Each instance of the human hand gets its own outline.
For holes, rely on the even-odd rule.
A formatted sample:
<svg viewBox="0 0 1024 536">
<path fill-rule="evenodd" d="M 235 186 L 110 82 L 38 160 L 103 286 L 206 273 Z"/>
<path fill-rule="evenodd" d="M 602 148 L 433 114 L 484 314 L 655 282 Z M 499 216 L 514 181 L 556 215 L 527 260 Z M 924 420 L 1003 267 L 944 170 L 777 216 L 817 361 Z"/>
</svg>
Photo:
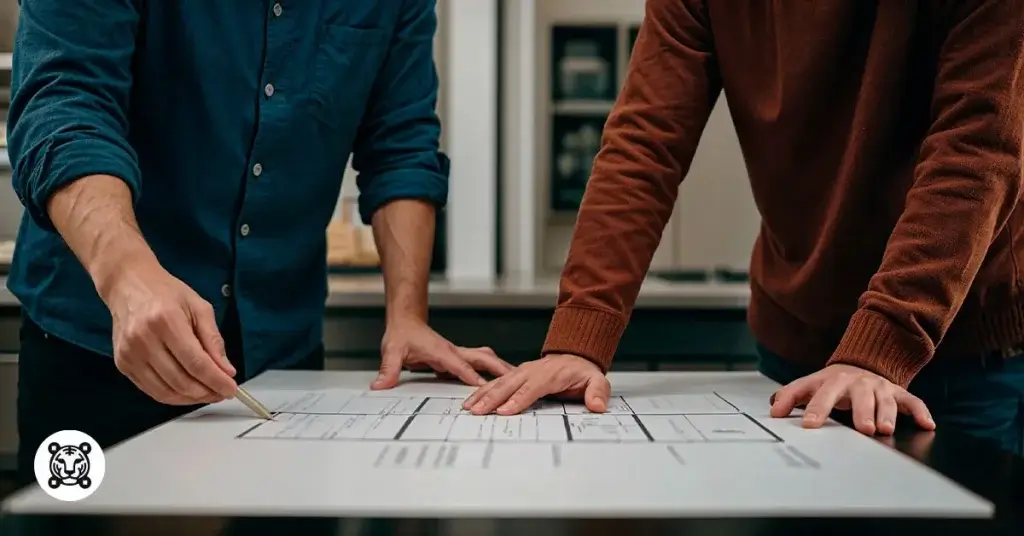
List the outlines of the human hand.
<svg viewBox="0 0 1024 536">
<path fill-rule="evenodd" d="M 835 364 L 788 384 L 772 396 L 770 415 L 777 418 L 786 417 L 798 406 L 805 405 L 803 423 L 804 428 L 818 428 L 827 420 L 832 410 L 852 410 L 853 426 L 863 434 L 872 435 L 876 434 L 889 435 L 895 431 L 897 412 L 913 416 L 918 425 L 925 430 L 934 430 L 935 424 L 924 402 L 904 389 L 876 374 L 858 367 L 842 364 Z"/>
<path fill-rule="evenodd" d="M 478 415 L 496 412 L 501 415 L 511 415 L 519 413 L 527 409 L 544 396 L 553 395 L 573 399 L 583 399 L 588 410 L 597 413 L 606 411 L 610 390 L 610 383 L 597 365 L 583 357 L 567 354 L 552 354 L 533 361 L 523 363 L 512 372 L 494 380 L 476 390 L 463 404 L 464 408 Z"/>
<path fill-rule="evenodd" d="M 237 386 L 233 378 L 236 372 L 225 355 L 224 343 L 217 327 L 213 307 L 185 284 L 158 266 L 140 266 L 123 272 L 104 299 L 112 315 L 114 360 L 119 371 L 126 376 L 140 389 L 158 402 L 174 405 L 187 405 L 217 402 L 234 396 Z"/>
<path fill-rule="evenodd" d="M 515 368 L 500 358 L 489 348 L 465 348 L 454 345 L 421 321 L 389 322 L 382 343 L 382 360 L 378 377 L 371 384 L 371 389 L 388 389 L 397 386 L 402 368 L 419 369 L 429 368 L 442 377 L 450 375 L 469 385 L 478 386 L 487 382 L 477 371 L 485 371 L 499 377 Z"/>
</svg>

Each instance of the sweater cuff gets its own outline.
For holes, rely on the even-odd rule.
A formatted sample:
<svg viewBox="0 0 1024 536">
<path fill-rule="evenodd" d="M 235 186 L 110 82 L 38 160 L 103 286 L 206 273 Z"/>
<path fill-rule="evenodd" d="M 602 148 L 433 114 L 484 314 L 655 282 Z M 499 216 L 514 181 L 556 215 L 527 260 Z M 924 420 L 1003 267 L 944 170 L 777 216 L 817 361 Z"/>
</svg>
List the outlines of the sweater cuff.
<svg viewBox="0 0 1024 536">
<path fill-rule="evenodd" d="M 561 353 L 577 355 L 585 358 L 597 364 L 603 372 L 607 372 L 613 359 L 617 346 L 625 328 L 626 322 L 619 314 L 594 309 L 564 306 L 556 307 L 542 351 L 542 355 Z"/>
<path fill-rule="evenodd" d="M 853 316 L 843 337 L 827 364 L 847 364 L 871 371 L 906 389 L 912 380 L 928 362 L 933 354 L 929 344 L 913 336 L 878 313 L 866 310 L 858 310 Z"/>
</svg>

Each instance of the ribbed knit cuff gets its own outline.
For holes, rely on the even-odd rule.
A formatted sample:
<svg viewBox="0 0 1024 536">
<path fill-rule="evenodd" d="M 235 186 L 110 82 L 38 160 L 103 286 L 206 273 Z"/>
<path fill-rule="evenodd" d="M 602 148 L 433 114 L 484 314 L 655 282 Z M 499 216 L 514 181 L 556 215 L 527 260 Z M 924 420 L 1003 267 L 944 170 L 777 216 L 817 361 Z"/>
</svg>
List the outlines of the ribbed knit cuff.
<svg viewBox="0 0 1024 536">
<path fill-rule="evenodd" d="M 592 309 L 567 306 L 555 308 L 555 310 L 541 354 L 563 353 L 577 355 L 592 361 L 600 367 L 602 371 L 607 372 L 611 364 L 618 344 L 626 325 L 625 320 L 618 314 Z"/>
<path fill-rule="evenodd" d="M 911 381 L 930 359 L 933 354 L 929 344 L 916 338 L 881 315 L 868 310 L 859 310 L 854 314 L 842 339 L 827 364 L 844 364 L 856 366 L 873 372 L 904 388 L 908 386 Z"/>
</svg>

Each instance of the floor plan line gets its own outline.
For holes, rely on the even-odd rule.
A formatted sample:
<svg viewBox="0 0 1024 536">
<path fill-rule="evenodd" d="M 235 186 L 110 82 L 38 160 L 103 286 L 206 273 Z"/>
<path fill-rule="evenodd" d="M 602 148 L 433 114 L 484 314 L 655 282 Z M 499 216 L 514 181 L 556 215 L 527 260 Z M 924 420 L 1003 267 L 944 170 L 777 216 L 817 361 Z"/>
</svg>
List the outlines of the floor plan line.
<svg viewBox="0 0 1024 536">
<path fill-rule="evenodd" d="M 412 423 L 416 416 L 417 415 L 409 415 L 405 422 L 400 428 L 394 437 L 394 441 L 401 441 L 402 436 Z"/>
<path fill-rule="evenodd" d="M 655 442 L 654 438 L 640 419 L 639 416 L 634 413 L 632 416 L 641 430 L 650 442 Z"/>
<path fill-rule="evenodd" d="M 684 414 L 685 415 L 681 415 L 700 436 L 704 441 L 708 441 L 707 437 L 702 430 L 693 423 L 689 416 Z"/>
<path fill-rule="evenodd" d="M 413 410 L 413 414 L 418 414 L 431 398 L 432 397 L 424 397 L 420 404 Z"/>
<path fill-rule="evenodd" d="M 739 413 L 742 415 L 772 437 L 779 442 L 783 442 L 782 438 L 758 421 L 746 413 Z"/>
<path fill-rule="evenodd" d="M 737 413 L 743 413 L 738 407 L 720 394 L 716 391 L 712 392 L 717 398 L 721 400 L 726 404 L 733 408 Z"/>
</svg>

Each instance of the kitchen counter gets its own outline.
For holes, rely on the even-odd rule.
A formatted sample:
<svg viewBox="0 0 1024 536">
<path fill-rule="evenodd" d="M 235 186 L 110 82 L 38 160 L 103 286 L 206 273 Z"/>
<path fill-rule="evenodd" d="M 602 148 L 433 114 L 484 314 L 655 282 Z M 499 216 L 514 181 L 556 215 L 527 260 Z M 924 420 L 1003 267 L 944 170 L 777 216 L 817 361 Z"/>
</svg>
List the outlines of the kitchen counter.
<svg viewBox="0 0 1024 536">
<path fill-rule="evenodd" d="M 551 308 L 555 306 L 559 279 L 552 277 L 529 280 L 505 279 L 494 281 L 435 281 L 430 284 L 431 307 L 454 308 L 531 308 Z M 644 308 L 737 309 L 746 308 L 750 295 L 749 286 L 745 283 L 675 283 L 648 277 L 644 284 L 637 301 L 637 307 Z M 330 294 L 327 301 L 328 308 L 337 307 L 384 307 L 383 280 L 378 276 L 331 276 L 330 281 Z"/>
<path fill-rule="evenodd" d="M 557 278 L 541 278 L 532 281 L 509 279 L 494 281 L 433 281 L 430 285 L 430 305 L 435 308 L 537 309 L 546 309 L 554 306 L 557 293 Z M 644 283 L 637 301 L 637 308 L 744 309 L 749 299 L 749 286 L 745 283 L 673 283 L 651 278 Z M 379 308 L 384 306 L 384 289 L 382 277 L 373 275 L 361 276 L 334 275 L 329 280 L 328 309 L 357 308 Z M 0 276 L 0 308 L 17 307 L 19 302 L 6 288 L 6 278 Z"/>
</svg>

